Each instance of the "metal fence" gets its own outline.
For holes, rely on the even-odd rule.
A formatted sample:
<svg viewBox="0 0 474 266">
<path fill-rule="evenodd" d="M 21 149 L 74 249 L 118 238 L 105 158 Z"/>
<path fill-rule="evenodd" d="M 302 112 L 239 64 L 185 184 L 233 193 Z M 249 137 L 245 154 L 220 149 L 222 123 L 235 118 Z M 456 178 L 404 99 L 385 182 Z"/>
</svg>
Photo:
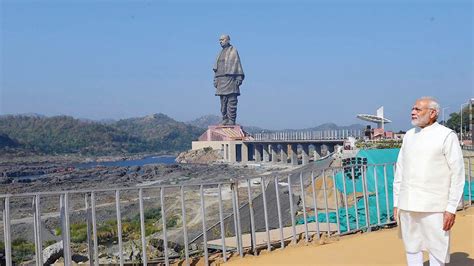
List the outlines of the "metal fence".
<svg viewBox="0 0 474 266">
<path fill-rule="evenodd" d="M 345 139 L 349 137 L 361 138 L 365 133 L 361 130 L 326 130 L 322 131 L 292 131 L 272 132 L 264 133 L 266 132 L 258 133 L 254 134 L 254 139 L 257 141 L 267 140 L 272 141 L 280 140 L 284 141 L 293 140 L 338 140 Z"/>
<path fill-rule="evenodd" d="M 33 193 L 1 195 L 3 219 L 5 264 L 9 266 L 16 262 L 12 255 L 12 221 L 20 220 L 31 214 L 34 239 L 34 256 L 30 261 L 42 266 L 47 258 L 43 258 L 43 226 L 52 211 L 57 211 L 65 265 L 71 265 L 74 251 L 71 245 L 72 220 L 85 222 L 86 238 L 82 241 L 87 248 L 87 259 L 91 265 L 99 265 L 99 247 L 103 249 L 98 231 L 104 222 L 99 219 L 97 213 L 99 209 L 113 208 L 116 220 L 113 226 L 117 236 L 113 237 L 118 249 L 117 263 L 166 264 L 182 260 L 188 266 L 195 257 L 203 257 L 207 266 L 217 257 L 225 262 L 233 251 L 241 256 L 248 252 L 258 255 L 259 250 L 281 248 L 299 240 L 308 242 L 326 235 L 342 235 L 362 231 L 369 231 L 394 224 L 392 191 L 394 164 L 383 164 L 373 165 L 356 164 L 335 168 L 330 168 L 320 172 L 304 172 L 283 177 L 261 177 L 213 183 L 160 186 L 132 187 L 127 188 Z M 150 241 L 147 231 L 149 227 L 145 203 L 160 205 L 159 216 L 151 225 L 160 234 L 162 255 L 153 259 L 149 251 Z M 130 216 L 130 212 L 135 212 L 139 225 L 136 239 L 140 250 L 140 257 L 134 261 L 126 257 L 124 250 L 124 237 L 131 239 L 131 229 L 123 227 Z M 467 194 L 463 196 L 463 207 L 472 205 L 472 157 L 466 158 Z M 175 239 L 182 237 L 183 246 L 177 251 L 171 249 L 169 238 L 172 234 Z M 59 209 L 44 210 L 45 201 L 56 202 Z M 171 218 L 180 216 L 177 223 L 170 224 Z M 198 205 L 200 210 L 192 210 L 191 203 Z M 12 217 L 12 210 L 16 213 L 17 218 Z"/>
</svg>

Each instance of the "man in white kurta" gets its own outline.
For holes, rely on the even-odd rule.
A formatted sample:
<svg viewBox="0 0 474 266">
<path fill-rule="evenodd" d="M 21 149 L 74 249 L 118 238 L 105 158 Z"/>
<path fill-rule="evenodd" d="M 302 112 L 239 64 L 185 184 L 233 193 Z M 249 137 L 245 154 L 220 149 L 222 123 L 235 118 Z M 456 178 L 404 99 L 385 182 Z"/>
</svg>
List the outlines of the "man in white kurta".
<svg viewBox="0 0 474 266">
<path fill-rule="evenodd" d="M 456 210 L 461 198 L 465 180 L 464 166 L 462 152 L 457 136 L 452 130 L 441 125 L 436 122 L 439 112 L 439 105 L 435 99 L 429 97 L 425 97 L 416 101 L 412 109 L 412 123 L 417 128 L 412 128 L 405 134 L 398 158 L 393 187 L 394 203 L 394 214 L 399 220 L 399 225 L 407 256 L 408 265 L 423 265 L 422 251 L 428 251 L 430 256 L 430 265 L 442 265 L 449 262 L 450 230 L 454 223 Z"/>
</svg>

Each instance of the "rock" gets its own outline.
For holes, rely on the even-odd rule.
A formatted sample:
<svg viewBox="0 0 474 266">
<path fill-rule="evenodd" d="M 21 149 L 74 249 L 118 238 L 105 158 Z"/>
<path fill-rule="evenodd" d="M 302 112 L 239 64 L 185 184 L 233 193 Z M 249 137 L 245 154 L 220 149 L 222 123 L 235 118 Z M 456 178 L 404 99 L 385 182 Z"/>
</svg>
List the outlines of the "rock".
<svg viewBox="0 0 474 266">
<path fill-rule="evenodd" d="M 224 158 L 219 150 L 214 150 L 211 148 L 203 148 L 205 149 L 195 150 L 190 150 L 179 154 L 175 161 L 179 163 L 194 163 L 207 164 L 222 160 Z"/>
<path fill-rule="evenodd" d="M 141 247 L 136 243 L 132 240 L 133 241 L 126 242 L 123 248 L 124 257 L 129 261 L 141 261 Z"/>
<path fill-rule="evenodd" d="M 85 262 L 89 260 L 88 257 L 80 254 L 73 254 L 72 257 L 72 261 L 76 263 L 78 263 Z"/>
<path fill-rule="evenodd" d="M 6 260 L 5 255 L 2 250 L 0 253 L 0 265 L 6 265 Z"/>
<path fill-rule="evenodd" d="M 0 178 L 0 184 L 8 184 L 12 183 L 13 179 L 13 178 L 5 176 L 1 177 Z"/>
<path fill-rule="evenodd" d="M 64 242 L 60 241 L 47 247 L 43 249 L 43 264 L 48 264 L 46 265 L 52 264 L 58 260 L 59 258 L 63 256 L 63 243 Z"/>
</svg>

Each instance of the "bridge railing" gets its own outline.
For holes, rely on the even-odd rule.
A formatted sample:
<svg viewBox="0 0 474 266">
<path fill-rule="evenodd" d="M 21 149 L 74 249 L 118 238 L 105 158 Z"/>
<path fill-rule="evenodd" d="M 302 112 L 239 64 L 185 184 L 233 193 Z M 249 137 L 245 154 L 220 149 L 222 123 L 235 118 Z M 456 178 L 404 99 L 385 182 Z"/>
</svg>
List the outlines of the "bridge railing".
<svg viewBox="0 0 474 266">
<path fill-rule="evenodd" d="M 218 253 L 221 260 L 226 262 L 231 252 L 242 256 L 248 252 L 258 255 L 259 251 L 285 247 L 301 238 L 306 242 L 319 239 L 324 235 L 342 235 L 362 231 L 370 231 L 394 224 L 392 190 L 394 164 L 352 164 L 317 172 L 302 172 L 297 175 L 248 178 L 223 182 L 176 185 L 165 185 L 87 190 L 76 190 L 0 195 L 4 244 L 4 264 L 9 266 L 25 260 L 41 265 L 53 262 L 44 257 L 43 249 L 46 245 L 43 227 L 47 224 L 54 227 L 61 239 L 65 265 L 72 265 L 73 257 L 80 250 L 86 250 L 84 257 L 92 265 L 98 265 L 102 257 L 114 257 L 110 263 L 162 263 L 167 264 L 181 260 L 188 266 L 194 256 L 203 256 L 207 266 L 217 258 L 210 253 Z M 31 230 L 33 241 L 31 254 L 25 255 L 24 250 L 15 250 L 17 241 L 11 227 L 27 224 L 21 227 L 22 231 Z M 466 187 L 462 208 L 472 205 L 473 157 L 466 157 Z M 114 246 L 114 250 L 106 251 L 109 246 Z M 113 220 L 107 220 L 107 215 L 111 216 Z M 175 242 L 183 242 L 180 247 Z"/>
<path fill-rule="evenodd" d="M 323 131 L 290 131 L 259 133 L 254 134 L 254 139 L 257 141 L 279 141 L 302 140 L 336 140 L 345 139 L 349 137 L 362 138 L 364 135 L 362 130 L 327 130 Z"/>
</svg>

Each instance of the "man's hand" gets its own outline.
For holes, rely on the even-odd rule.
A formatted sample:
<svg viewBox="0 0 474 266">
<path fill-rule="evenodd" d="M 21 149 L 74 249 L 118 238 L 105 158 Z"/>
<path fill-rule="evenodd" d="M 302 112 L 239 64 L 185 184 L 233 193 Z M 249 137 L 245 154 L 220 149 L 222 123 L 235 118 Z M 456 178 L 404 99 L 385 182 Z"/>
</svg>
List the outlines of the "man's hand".
<svg viewBox="0 0 474 266">
<path fill-rule="evenodd" d="M 236 79 L 236 83 L 238 87 L 239 86 L 242 84 L 242 80 L 238 79 Z"/>
<path fill-rule="evenodd" d="M 453 214 L 449 212 L 445 211 L 443 217 L 443 230 L 445 231 L 449 231 L 451 229 L 455 222 L 455 214 Z"/>
<path fill-rule="evenodd" d="M 393 208 L 394 220 L 397 221 L 398 213 L 398 208 L 396 207 Z"/>
</svg>

